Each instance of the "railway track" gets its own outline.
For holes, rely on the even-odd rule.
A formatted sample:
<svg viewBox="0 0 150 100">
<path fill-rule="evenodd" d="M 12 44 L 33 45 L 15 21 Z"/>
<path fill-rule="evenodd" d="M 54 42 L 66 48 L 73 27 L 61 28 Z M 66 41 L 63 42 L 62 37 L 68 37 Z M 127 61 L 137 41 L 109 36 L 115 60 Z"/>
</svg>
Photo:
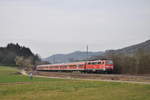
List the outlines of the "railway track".
<svg viewBox="0 0 150 100">
<path fill-rule="evenodd" d="M 73 73 L 57 72 L 49 72 L 38 71 L 34 72 L 34 75 L 43 76 L 51 77 L 56 78 L 54 77 L 59 78 L 65 78 L 80 79 L 89 79 L 100 80 L 115 81 L 127 81 L 142 82 L 146 82 L 150 83 L 150 76 L 148 75 L 142 75 L 144 76 L 136 75 L 125 75 L 109 74 L 84 74 L 76 72 L 77 73 Z"/>
</svg>

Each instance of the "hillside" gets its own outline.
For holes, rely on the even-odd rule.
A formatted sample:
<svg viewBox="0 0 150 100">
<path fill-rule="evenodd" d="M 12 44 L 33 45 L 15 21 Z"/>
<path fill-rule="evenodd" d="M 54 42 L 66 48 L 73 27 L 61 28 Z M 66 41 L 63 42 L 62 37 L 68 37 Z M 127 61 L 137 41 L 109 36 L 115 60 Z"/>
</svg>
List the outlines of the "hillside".
<svg viewBox="0 0 150 100">
<path fill-rule="evenodd" d="M 90 57 L 103 54 L 103 52 L 88 52 L 88 56 L 87 53 L 87 52 L 80 51 L 76 51 L 68 54 L 59 54 L 53 55 L 42 60 L 47 61 L 51 63 L 58 63 L 71 62 L 75 61 L 82 60 L 86 59 Z"/>
<path fill-rule="evenodd" d="M 138 50 L 143 50 L 145 52 L 150 52 L 150 40 L 143 42 L 138 44 L 126 47 L 121 49 L 111 50 L 107 50 L 104 52 L 89 52 L 88 54 L 88 58 L 94 59 L 97 58 L 101 58 L 101 56 L 104 56 L 110 54 L 120 54 L 131 55 L 135 54 Z M 62 63 L 75 61 L 88 59 L 87 58 L 87 52 L 76 51 L 68 54 L 56 54 L 51 56 L 44 59 L 42 60 L 47 61 L 51 63 Z"/>
<path fill-rule="evenodd" d="M 146 41 L 141 43 L 126 47 L 121 49 L 111 50 L 107 50 L 104 52 L 89 52 L 88 54 L 88 58 L 93 59 L 97 58 L 101 58 L 103 56 L 110 54 L 120 54 L 131 55 L 135 54 L 138 50 L 143 50 L 145 52 L 150 52 L 150 40 L 148 40 Z M 47 61 L 53 63 L 62 63 L 75 61 L 88 59 L 87 58 L 87 52 L 76 51 L 68 54 L 56 54 L 51 56 L 44 59 L 42 60 Z"/>
<path fill-rule="evenodd" d="M 135 54 L 138 50 L 141 50 L 145 52 L 150 52 L 150 40 L 147 40 L 147 41 L 134 45 L 126 47 L 121 49 L 113 50 L 106 50 L 105 54 L 112 54 L 110 53 L 117 54 L 122 54 L 131 55 Z"/>
</svg>

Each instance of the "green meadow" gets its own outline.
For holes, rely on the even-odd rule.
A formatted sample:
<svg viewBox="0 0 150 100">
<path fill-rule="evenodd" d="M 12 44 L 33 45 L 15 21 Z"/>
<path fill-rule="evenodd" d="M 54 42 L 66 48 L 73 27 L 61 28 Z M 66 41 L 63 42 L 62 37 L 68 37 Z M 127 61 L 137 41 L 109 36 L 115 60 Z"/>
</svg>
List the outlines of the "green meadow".
<svg viewBox="0 0 150 100">
<path fill-rule="evenodd" d="M 19 70 L 10 67 L 0 66 L 0 100 L 150 100 L 150 85 L 142 84 L 125 83 L 111 82 L 92 81 L 84 80 L 79 80 L 63 79 L 59 79 L 41 78 L 35 77 L 31 80 L 28 76 L 24 76 L 17 73 Z"/>
</svg>

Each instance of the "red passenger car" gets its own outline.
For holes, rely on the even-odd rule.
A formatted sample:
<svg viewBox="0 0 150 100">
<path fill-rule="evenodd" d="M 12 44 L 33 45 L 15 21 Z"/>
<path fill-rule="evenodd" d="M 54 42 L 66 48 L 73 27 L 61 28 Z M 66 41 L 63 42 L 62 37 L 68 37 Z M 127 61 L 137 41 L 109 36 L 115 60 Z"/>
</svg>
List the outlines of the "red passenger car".
<svg viewBox="0 0 150 100">
<path fill-rule="evenodd" d="M 113 61 L 111 60 L 97 60 L 93 61 L 89 61 L 77 62 L 67 63 L 55 64 L 39 65 L 36 67 L 36 70 L 41 71 L 74 71 L 89 72 L 112 72 L 114 68 L 113 63 Z"/>
</svg>

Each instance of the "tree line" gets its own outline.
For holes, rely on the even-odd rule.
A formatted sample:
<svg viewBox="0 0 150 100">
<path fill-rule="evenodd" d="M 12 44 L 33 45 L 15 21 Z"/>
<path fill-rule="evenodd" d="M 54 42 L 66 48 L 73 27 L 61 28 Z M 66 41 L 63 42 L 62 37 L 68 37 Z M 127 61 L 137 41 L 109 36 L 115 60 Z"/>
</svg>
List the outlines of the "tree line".
<svg viewBox="0 0 150 100">
<path fill-rule="evenodd" d="M 15 66 L 28 67 L 32 67 L 37 64 L 42 62 L 41 61 L 41 60 L 39 56 L 37 55 L 39 54 L 34 54 L 30 49 L 24 46 L 20 46 L 18 43 L 14 44 L 15 43 L 10 43 L 5 47 L 0 47 L 0 65 L 8 65 Z"/>
<path fill-rule="evenodd" d="M 116 54 L 108 55 L 111 57 L 114 62 L 114 73 L 125 74 L 150 74 L 150 52 L 146 52 L 143 50 L 138 50 L 135 54 L 131 55 L 120 54 Z"/>
<path fill-rule="evenodd" d="M 113 73 L 120 74 L 135 74 L 133 75 L 142 74 L 150 74 L 150 52 L 146 51 L 142 49 L 138 49 L 137 51 L 131 54 L 117 53 L 108 53 L 104 56 L 100 58 L 107 59 L 112 59 L 114 63 L 114 69 Z"/>
</svg>

